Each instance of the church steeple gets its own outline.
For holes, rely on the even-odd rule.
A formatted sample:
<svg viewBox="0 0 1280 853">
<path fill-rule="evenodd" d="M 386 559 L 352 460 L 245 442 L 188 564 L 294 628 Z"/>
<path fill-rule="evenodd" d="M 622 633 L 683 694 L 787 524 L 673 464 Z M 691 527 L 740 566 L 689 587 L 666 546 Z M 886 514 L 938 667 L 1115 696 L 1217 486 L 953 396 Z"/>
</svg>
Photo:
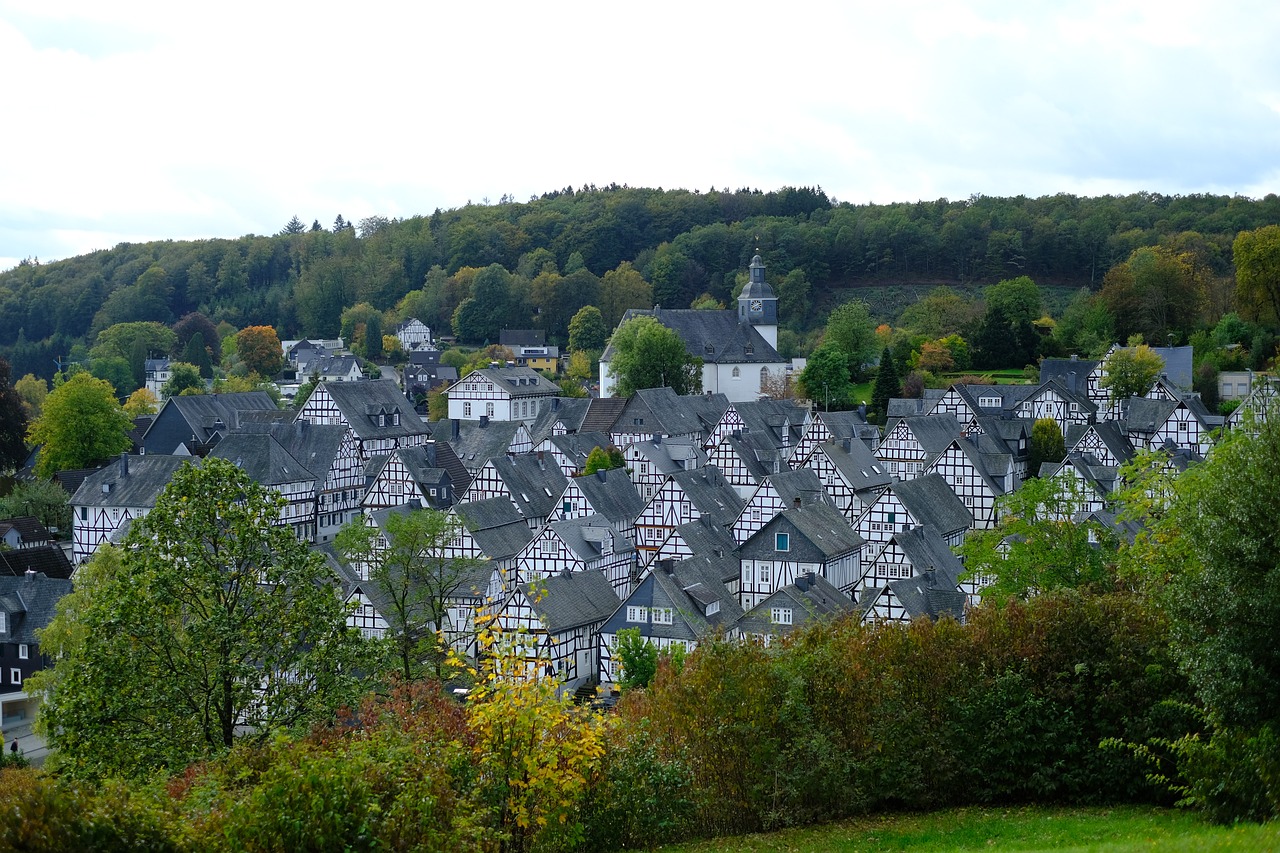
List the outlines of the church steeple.
<svg viewBox="0 0 1280 853">
<path fill-rule="evenodd" d="M 749 266 L 749 280 L 738 298 L 738 318 L 740 323 L 753 325 L 762 336 L 773 346 L 777 347 L 777 298 L 765 279 L 765 266 L 758 250 Z"/>
</svg>

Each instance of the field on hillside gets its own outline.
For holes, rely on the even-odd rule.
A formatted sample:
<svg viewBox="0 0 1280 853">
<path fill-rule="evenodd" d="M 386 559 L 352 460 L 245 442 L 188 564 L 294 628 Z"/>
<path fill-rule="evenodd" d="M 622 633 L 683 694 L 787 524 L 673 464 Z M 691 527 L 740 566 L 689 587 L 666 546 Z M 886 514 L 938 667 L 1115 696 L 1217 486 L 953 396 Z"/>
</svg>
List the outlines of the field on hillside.
<svg viewBox="0 0 1280 853">
<path fill-rule="evenodd" d="M 853 853 L 857 851 L 960 851 L 983 850 L 1016 851 L 1190 851 L 1255 851 L 1280 849 L 1280 825 L 1220 827 L 1205 823 L 1194 813 L 1145 807 L 1091 808 L 1023 808 L 964 808 L 924 814 L 881 815 L 810 828 L 714 840 L 664 848 L 672 853 L 727 853 L 734 850 L 755 853 Z"/>
</svg>

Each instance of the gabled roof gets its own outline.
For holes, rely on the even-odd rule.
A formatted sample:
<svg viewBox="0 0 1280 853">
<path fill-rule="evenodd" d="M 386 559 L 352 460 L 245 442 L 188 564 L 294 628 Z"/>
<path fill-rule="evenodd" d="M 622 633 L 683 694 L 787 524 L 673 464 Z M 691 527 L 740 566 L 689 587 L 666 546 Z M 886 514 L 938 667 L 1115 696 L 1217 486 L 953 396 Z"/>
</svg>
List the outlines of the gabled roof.
<svg viewBox="0 0 1280 853">
<path fill-rule="evenodd" d="M 1180 400 L 1153 399 L 1142 397 L 1132 397 L 1126 402 L 1124 422 L 1129 432 L 1153 433 L 1166 423 L 1175 410 L 1179 407 Z"/>
<path fill-rule="evenodd" d="M 1079 393 L 1087 392 L 1086 383 L 1087 377 L 1101 364 L 1100 360 L 1083 359 L 1073 356 L 1069 358 L 1044 358 L 1040 365 L 1040 380 L 1042 384 L 1051 380 L 1057 380 L 1061 382 L 1069 389 Z"/>
<path fill-rule="evenodd" d="M 946 412 L 931 415 L 907 417 L 902 419 L 925 452 L 930 454 L 942 451 L 961 433 L 961 425 L 953 413 Z"/>
<path fill-rule="evenodd" d="M 400 391 L 394 380 L 381 379 L 357 382 L 324 383 L 323 385 L 346 422 L 359 439 L 396 438 L 428 434 L 429 430 L 407 399 Z M 393 424 L 390 417 L 385 418 L 385 425 L 378 426 L 378 414 L 390 415 L 397 412 L 400 416 L 400 424 Z"/>
<path fill-rule="evenodd" d="M 1051 391 L 1067 402 L 1077 404 L 1079 411 L 1091 415 L 1096 415 L 1098 406 L 1088 395 L 1087 389 L 1082 382 L 1077 388 L 1072 388 L 1068 383 L 1058 378 L 1053 378 L 1041 383 L 1027 399 L 1034 400 Z"/>
<path fill-rule="evenodd" d="M 225 437 L 211 453 L 211 457 L 225 459 L 232 462 L 256 482 L 265 486 L 275 486 L 306 481 L 323 481 L 327 468 L 318 474 L 312 471 L 290 454 L 270 435 L 246 433 L 234 433 Z"/>
<path fill-rule="evenodd" d="M 680 525 L 674 530 L 674 535 L 678 535 L 693 554 L 709 557 L 729 557 L 737 564 L 736 554 L 738 545 L 732 534 L 723 524 L 715 522 L 706 515 L 697 520 Z M 734 576 L 740 574 L 739 569 L 735 568 Z"/>
<path fill-rule="evenodd" d="M 347 428 L 338 424 L 316 424 L 302 418 L 287 423 L 253 424 L 242 425 L 241 432 L 269 435 L 295 459 L 307 467 L 322 482 L 337 458 L 347 434 Z"/>
<path fill-rule="evenodd" d="M 592 450 L 598 447 L 606 449 L 613 445 L 609 435 L 602 433 L 577 433 L 550 436 L 546 439 L 558 450 L 568 458 L 579 471 L 585 464 Z"/>
<path fill-rule="evenodd" d="M 947 579 L 954 588 L 964 570 L 963 564 L 935 529 L 929 525 L 920 525 L 915 527 L 895 533 L 893 538 L 916 574 L 932 571 L 936 572 L 938 577 Z"/>
<path fill-rule="evenodd" d="M 893 483 L 889 488 L 918 524 L 927 524 L 933 527 L 944 537 L 958 531 L 972 527 L 974 522 L 973 515 L 939 474 L 932 473 L 911 479 Z"/>
<path fill-rule="evenodd" d="M 425 444 L 397 449 L 394 453 L 419 485 L 433 485 L 440 482 L 442 474 L 447 474 L 455 494 L 462 494 L 471 480 L 470 474 L 457 458 L 452 449 L 447 443 L 429 440 Z"/>
<path fill-rule="evenodd" d="M 590 402 L 590 398 L 570 398 L 557 396 L 550 399 L 549 403 L 542 406 L 532 422 L 526 422 L 532 440 L 535 445 L 550 437 L 556 423 L 560 422 L 569 433 L 580 433 L 582 422 L 586 415 Z M 607 435 L 607 432 L 597 433 Z"/>
<path fill-rule="evenodd" d="M 922 416 L 929 413 L 936 402 L 944 396 L 946 392 L 944 389 L 924 389 L 920 398 L 891 398 L 888 405 L 886 414 L 887 428 L 892 428 L 893 422 L 898 418 L 916 415 Z"/>
<path fill-rule="evenodd" d="M 1179 388 L 1185 391 L 1190 391 L 1193 386 L 1193 347 L 1189 345 L 1177 347 L 1151 347 L 1152 352 L 1161 358 L 1165 364 L 1161 373 L 1167 375 L 1169 381 Z"/>
<path fill-rule="evenodd" d="M 698 439 L 682 438 L 662 438 L 656 441 L 648 440 L 631 443 L 627 449 L 635 451 L 653 464 L 658 473 L 669 474 L 703 467 L 708 457 L 701 447 Z"/>
<path fill-rule="evenodd" d="M 7 612 L 7 634 L 3 639 L 9 643 L 36 644 L 36 631 L 45 628 L 53 618 L 57 602 L 65 595 L 72 591 L 72 583 L 69 579 L 53 578 L 39 573 L 14 577 L 0 575 L 0 610 Z"/>
<path fill-rule="evenodd" d="M 493 385 L 499 391 L 514 396 L 528 397 L 532 396 L 545 397 L 557 396 L 560 392 L 559 386 L 545 377 L 535 369 L 524 366 L 502 366 L 503 367 L 476 368 L 460 379 L 459 383 L 465 382 L 478 374 Z M 459 386 L 456 384 L 445 391 L 450 395 Z"/>
<path fill-rule="evenodd" d="M 527 525 L 521 513 L 508 498 L 500 496 L 477 501 L 469 501 L 457 504 L 452 508 L 465 528 L 473 534 L 478 531 L 513 524 Z"/>
<path fill-rule="evenodd" d="M 218 437 L 240 426 L 246 412 L 280 412 L 279 408 L 271 397 L 264 391 L 251 391 L 216 394 L 207 394 L 171 397 L 167 399 L 143 436 L 144 446 L 152 443 L 154 433 L 172 428 L 171 423 L 175 418 L 184 424 L 183 432 L 193 435 L 197 444 L 207 445 Z"/>
<path fill-rule="evenodd" d="M 909 620 L 924 617 L 935 620 L 947 614 L 962 622 L 967 598 L 958 588 L 953 578 L 934 571 L 926 571 L 907 578 L 891 581 L 881 587 L 866 588 L 860 593 L 857 605 L 858 611 L 865 617 L 875 605 L 881 596 L 891 592 L 903 607 Z"/>
<path fill-rule="evenodd" d="M 974 470 L 987 488 L 994 495 L 1004 494 L 1005 488 L 994 479 L 998 476 L 1002 478 L 1012 470 L 1012 456 L 1005 450 L 991 448 L 991 452 L 983 452 L 976 442 L 965 436 L 960 436 L 952 440 L 944 450 L 929 456 L 925 464 L 926 469 L 930 466 L 952 446 L 961 451 L 969 460 Z"/>
<path fill-rule="evenodd" d="M 696 556 L 681 562 L 656 566 L 639 583 L 623 604 L 599 629 L 600 634 L 616 634 L 623 629 L 638 628 L 643 636 L 689 642 L 693 642 L 735 623 L 744 613 L 735 596 L 730 593 L 722 578 L 739 576 L 740 568 L 735 557 Z M 638 624 L 626 622 L 626 606 L 671 608 L 674 616 L 670 625 L 650 621 Z M 718 609 L 710 614 L 705 613 L 712 603 L 718 603 Z"/>
<path fill-rule="evenodd" d="M 1122 464 L 1132 459 L 1135 455 L 1135 451 L 1120 422 L 1107 420 L 1087 425 L 1073 425 L 1068 428 L 1065 444 L 1068 453 L 1072 452 L 1091 428 L 1112 455 Z"/>
<path fill-rule="evenodd" d="M 30 571 L 41 573 L 51 578 L 67 579 L 71 577 L 73 569 L 63 549 L 57 545 L 45 545 L 31 548 L 0 550 L 0 575 L 21 576 Z"/>
<path fill-rule="evenodd" d="M 708 432 L 697 410 L 690 402 L 691 398 L 679 396 L 669 387 L 638 390 L 630 399 L 614 426 L 614 432 L 658 434 L 665 437 L 676 436 L 693 436 L 701 438 Z"/>
<path fill-rule="evenodd" d="M 175 472 L 185 464 L 192 461 L 191 457 L 155 455 L 122 457 L 86 477 L 70 501 L 72 506 L 109 507 L 153 507 L 157 497 L 169 483 Z"/>
<path fill-rule="evenodd" d="M 521 425 L 519 421 L 454 421 L 438 421 L 432 428 L 437 440 L 446 440 L 469 472 L 478 472 L 490 459 L 506 455 Z M 453 435 L 453 428 L 457 428 L 457 436 Z"/>
<path fill-rule="evenodd" d="M 771 475 L 767 479 L 786 507 L 793 508 L 798 500 L 801 506 L 817 502 L 833 505 L 832 500 L 815 472 L 807 467 L 793 470 L 787 470 Z"/>
<path fill-rule="evenodd" d="M 786 510 L 768 522 L 742 545 L 739 552 L 742 559 L 783 559 L 775 547 L 775 533 L 790 533 L 785 559 L 793 562 L 824 563 L 855 551 L 865 542 L 840 512 L 825 502 L 817 502 Z"/>
<path fill-rule="evenodd" d="M 833 620 L 856 610 L 855 602 L 820 575 L 811 573 L 797 578 L 794 582 L 775 591 L 742 617 L 735 626 L 742 633 L 750 635 L 780 635 L 789 634 L 805 624 L 820 620 Z M 771 619 L 772 609 L 781 607 L 792 610 L 790 624 L 774 624 Z"/>
<path fill-rule="evenodd" d="M 765 400 L 738 402 L 733 405 L 743 423 L 744 434 L 764 435 L 778 448 L 784 446 L 784 432 L 786 440 L 785 444 L 794 447 L 802 437 L 807 412 L 792 400 Z M 857 414 L 853 413 L 827 413 L 831 417 Z M 828 427 L 834 433 L 837 429 L 828 421 Z"/>
<path fill-rule="evenodd" d="M 538 459 L 533 456 L 526 455 L 514 457 L 502 456 L 491 459 L 489 463 L 510 492 L 511 498 L 527 519 L 545 519 L 551 512 L 567 485 L 567 480 L 553 459 Z"/>
<path fill-rule="evenodd" d="M 702 516 L 709 516 L 712 522 L 728 525 L 734 521 L 744 506 L 744 502 L 715 465 L 708 465 L 696 470 L 675 472 L 672 476 L 685 495 Z"/>
<path fill-rule="evenodd" d="M 531 583 L 521 584 L 520 588 L 550 634 L 556 634 L 586 625 L 602 622 L 618 609 L 621 603 L 608 578 L 602 572 L 593 571 L 565 572 Z"/>
<path fill-rule="evenodd" d="M 579 427 L 579 432 L 611 432 L 627 404 L 628 398 L 612 397 L 605 398 L 590 398 L 587 410 Z"/>
<path fill-rule="evenodd" d="M 51 543 L 55 539 L 48 529 L 34 516 L 27 515 L 0 520 L 0 539 L 9 531 L 15 531 L 19 543 Z"/>
<path fill-rule="evenodd" d="M 614 523 L 632 523 L 644 509 L 645 501 L 640 495 L 625 468 L 606 470 L 600 470 L 590 475 L 574 478 L 573 482 L 577 485 L 594 511 Z"/>
<path fill-rule="evenodd" d="M 874 456 L 864 443 L 850 439 L 821 443 L 815 451 L 824 453 L 856 493 L 867 489 L 886 486 L 894 479 L 881 461 Z"/>
<path fill-rule="evenodd" d="M 689 353 L 709 364 L 773 364 L 785 361 L 752 325 L 740 322 L 736 311 L 732 310 L 655 309 L 628 309 L 622 319 L 623 323 L 637 316 L 652 316 L 681 337 Z M 611 360 L 613 351 L 610 343 L 599 360 L 607 362 Z"/>
<path fill-rule="evenodd" d="M 609 540 L 611 554 L 634 551 L 634 547 L 627 538 L 616 532 L 603 516 L 594 515 L 581 518 L 553 523 L 549 527 L 579 559 L 589 562 L 600 558 L 605 554 L 604 543 Z"/>
<path fill-rule="evenodd" d="M 769 436 L 754 432 L 744 434 L 736 432 L 721 438 L 721 443 L 736 455 L 753 481 L 757 482 L 786 468 L 780 450 Z"/>
</svg>

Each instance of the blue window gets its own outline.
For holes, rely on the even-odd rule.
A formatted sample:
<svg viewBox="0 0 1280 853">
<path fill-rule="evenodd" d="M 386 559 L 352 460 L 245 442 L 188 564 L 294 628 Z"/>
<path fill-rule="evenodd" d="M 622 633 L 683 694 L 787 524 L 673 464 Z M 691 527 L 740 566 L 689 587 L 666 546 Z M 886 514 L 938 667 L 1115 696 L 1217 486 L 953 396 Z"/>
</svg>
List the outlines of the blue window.
<svg viewBox="0 0 1280 853">
<path fill-rule="evenodd" d="M 775 550 L 777 551 L 784 552 L 789 551 L 789 533 L 775 533 Z"/>
</svg>

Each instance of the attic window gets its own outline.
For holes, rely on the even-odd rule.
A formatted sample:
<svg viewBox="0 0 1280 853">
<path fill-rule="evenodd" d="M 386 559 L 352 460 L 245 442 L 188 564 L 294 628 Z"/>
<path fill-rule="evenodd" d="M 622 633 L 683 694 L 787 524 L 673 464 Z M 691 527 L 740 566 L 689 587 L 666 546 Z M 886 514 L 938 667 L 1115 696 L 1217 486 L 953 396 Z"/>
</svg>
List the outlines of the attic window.
<svg viewBox="0 0 1280 853">
<path fill-rule="evenodd" d="M 0 611 L 0 634 L 7 633 L 7 613 L 3 611 Z"/>
<path fill-rule="evenodd" d="M 669 625 L 673 624 L 673 608 L 667 607 L 655 607 L 651 609 L 651 616 L 653 624 Z"/>
<path fill-rule="evenodd" d="M 782 552 L 789 552 L 789 533 L 775 533 L 775 550 Z"/>
<path fill-rule="evenodd" d="M 627 623 L 648 623 L 648 607 L 627 606 Z"/>
<path fill-rule="evenodd" d="M 791 608 L 781 607 L 773 607 L 770 611 L 770 623 L 780 625 L 791 625 L 793 612 Z"/>
<path fill-rule="evenodd" d="M 717 599 L 708 603 L 704 614 L 708 616 L 718 613 L 720 609 L 720 603 Z"/>
<path fill-rule="evenodd" d="M 882 473 L 878 466 L 873 464 L 871 467 L 873 472 L 877 474 L 881 474 Z"/>
</svg>

